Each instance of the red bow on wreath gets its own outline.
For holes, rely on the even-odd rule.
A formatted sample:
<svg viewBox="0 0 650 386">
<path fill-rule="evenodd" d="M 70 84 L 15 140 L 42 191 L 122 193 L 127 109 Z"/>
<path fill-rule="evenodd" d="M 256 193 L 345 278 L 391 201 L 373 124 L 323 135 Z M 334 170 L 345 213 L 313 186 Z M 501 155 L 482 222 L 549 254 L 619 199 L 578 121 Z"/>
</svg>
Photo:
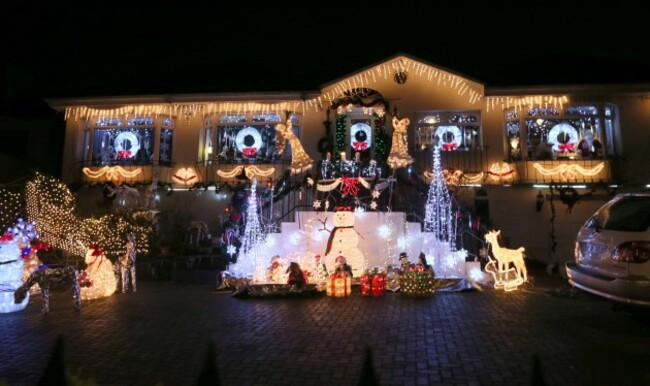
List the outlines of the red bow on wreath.
<svg viewBox="0 0 650 386">
<path fill-rule="evenodd" d="M 256 147 L 250 147 L 242 150 L 243 155 L 247 157 L 255 157 L 256 153 L 257 152 Z"/>
<path fill-rule="evenodd" d="M 448 151 L 454 150 L 457 148 L 457 144 L 453 142 L 449 142 L 451 143 L 446 143 L 442 144 L 442 146 L 443 150 Z"/>
<path fill-rule="evenodd" d="M 558 146 L 559 151 L 563 153 L 566 152 L 570 152 L 574 151 L 574 144 L 572 143 L 564 143 L 566 144 L 559 143 Z"/>
<path fill-rule="evenodd" d="M 355 151 L 365 151 L 368 147 L 367 143 L 365 142 L 360 142 L 356 141 L 353 143 L 353 147 Z"/>
<path fill-rule="evenodd" d="M 122 150 L 117 152 L 117 159 L 126 159 L 130 158 L 131 154 L 131 151 L 127 150 Z"/>
</svg>

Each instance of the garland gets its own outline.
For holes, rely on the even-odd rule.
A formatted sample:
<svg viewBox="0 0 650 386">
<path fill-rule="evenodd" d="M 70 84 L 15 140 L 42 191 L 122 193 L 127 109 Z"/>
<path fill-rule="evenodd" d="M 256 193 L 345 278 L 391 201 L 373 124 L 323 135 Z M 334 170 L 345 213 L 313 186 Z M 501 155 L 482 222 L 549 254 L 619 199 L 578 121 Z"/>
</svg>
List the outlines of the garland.
<svg viewBox="0 0 650 386">
<path fill-rule="evenodd" d="M 377 113 L 373 113 L 374 122 L 375 126 L 375 158 L 377 158 L 382 162 L 380 163 L 385 163 L 388 155 L 387 150 L 391 145 L 387 143 L 388 141 L 388 137 L 385 130 L 385 115 L 380 117 Z"/>
<path fill-rule="evenodd" d="M 345 151 L 346 136 L 346 127 L 347 115 L 343 114 L 341 115 L 337 115 L 336 120 L 335 143 L 335 153 L 337 157 L 340 152 Z"/>
<path fill-rule="evenodd" d="M 380 104 L 384 106 L 384 111 L 388 111 L 389 106 L 387 101 L 381 97 L 375 98 L 368 102 L 364 102 L 362 98 L 358 96 L 347 96 L 334 100 L 332 103 L 331 109 L 336 109 L 340 106 L 345 106 L 351 104 L 356 106 L 369 107 L 373 107 Z"/>
</svg>

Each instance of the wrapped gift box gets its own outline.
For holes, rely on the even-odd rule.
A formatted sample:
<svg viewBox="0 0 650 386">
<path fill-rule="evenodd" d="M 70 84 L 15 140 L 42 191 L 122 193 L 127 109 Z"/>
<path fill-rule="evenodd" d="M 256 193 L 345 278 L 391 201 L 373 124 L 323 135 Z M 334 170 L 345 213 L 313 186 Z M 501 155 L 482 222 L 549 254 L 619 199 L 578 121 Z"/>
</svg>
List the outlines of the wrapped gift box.
<svg viewBox="0 0 650 386">
<path fill-rule="evenodd" d="M 346 297 L 351 295 L 351 278 L 347 274 L 343 273 L 338 273 L 330 276 L 328 280 L 326 291 L 327 296 L 338 297 Z"/>
<path fill-rule="evenodd" d="M 362 296 L 376 296 L 376 297 L 384 295 L 386 288 L 386 284 L 387 282 L 385 273 L 365 273 L 361 278 L 361 290 Z"/>
</svg>

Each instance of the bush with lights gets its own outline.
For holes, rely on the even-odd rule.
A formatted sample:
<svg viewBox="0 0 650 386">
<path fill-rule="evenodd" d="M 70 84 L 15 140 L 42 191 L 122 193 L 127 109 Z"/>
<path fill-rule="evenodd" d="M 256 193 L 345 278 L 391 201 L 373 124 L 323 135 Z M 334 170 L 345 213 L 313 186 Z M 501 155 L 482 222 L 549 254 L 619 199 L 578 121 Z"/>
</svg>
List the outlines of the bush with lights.
<svg viewBox="0 0 650 386">
<path fill-rule="evenodd" d="M 426 267 L 419 265 L 409 266 L 402 274 L 400 281 L 400 289 L 402 294 L 406 296 L 417 297 L 426 297 L 431 296 L 434 292 L 435 287 L 434 284 L 434 277 L 432 271 Z"/>
</svg>

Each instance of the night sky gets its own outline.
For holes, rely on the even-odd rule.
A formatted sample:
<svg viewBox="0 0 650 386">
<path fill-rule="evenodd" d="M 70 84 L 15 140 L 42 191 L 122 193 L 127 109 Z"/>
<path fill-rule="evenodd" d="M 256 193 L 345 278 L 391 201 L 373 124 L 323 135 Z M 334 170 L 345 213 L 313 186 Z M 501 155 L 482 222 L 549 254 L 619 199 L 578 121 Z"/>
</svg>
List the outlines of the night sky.
<svg viewBox="0 0 650 386">
<path fill-rule="evenodd" d="M 106 2 L 99 6 L 90 2 L 75 4 L 52 2 L 42 6 L 16 1 L 3 14 L 5 55 L 2 61 L 3 99 L 86 96 L 261 91 L 312 91 L 324 84 L 399 53 L 405 53 L 469 76 L 491 86 L 511 86 L 565 84 L 650 82 L 650 67 L 645 40 L 648 35 L 641 10 L 610 4 L 605 8 L 592 2 L 577 9 L 566 9 L 565 3 L 540 2 L 531 6 L 442 6 L 437 2 L 398 1 L 389 6 L 384 2 L 239 2 L 237 8 L 218 0 L 203 6 L 186 1 L 165 5 L 154 2 L 144 5 L 117 6 L 115 2 Z"/>
</svg>

